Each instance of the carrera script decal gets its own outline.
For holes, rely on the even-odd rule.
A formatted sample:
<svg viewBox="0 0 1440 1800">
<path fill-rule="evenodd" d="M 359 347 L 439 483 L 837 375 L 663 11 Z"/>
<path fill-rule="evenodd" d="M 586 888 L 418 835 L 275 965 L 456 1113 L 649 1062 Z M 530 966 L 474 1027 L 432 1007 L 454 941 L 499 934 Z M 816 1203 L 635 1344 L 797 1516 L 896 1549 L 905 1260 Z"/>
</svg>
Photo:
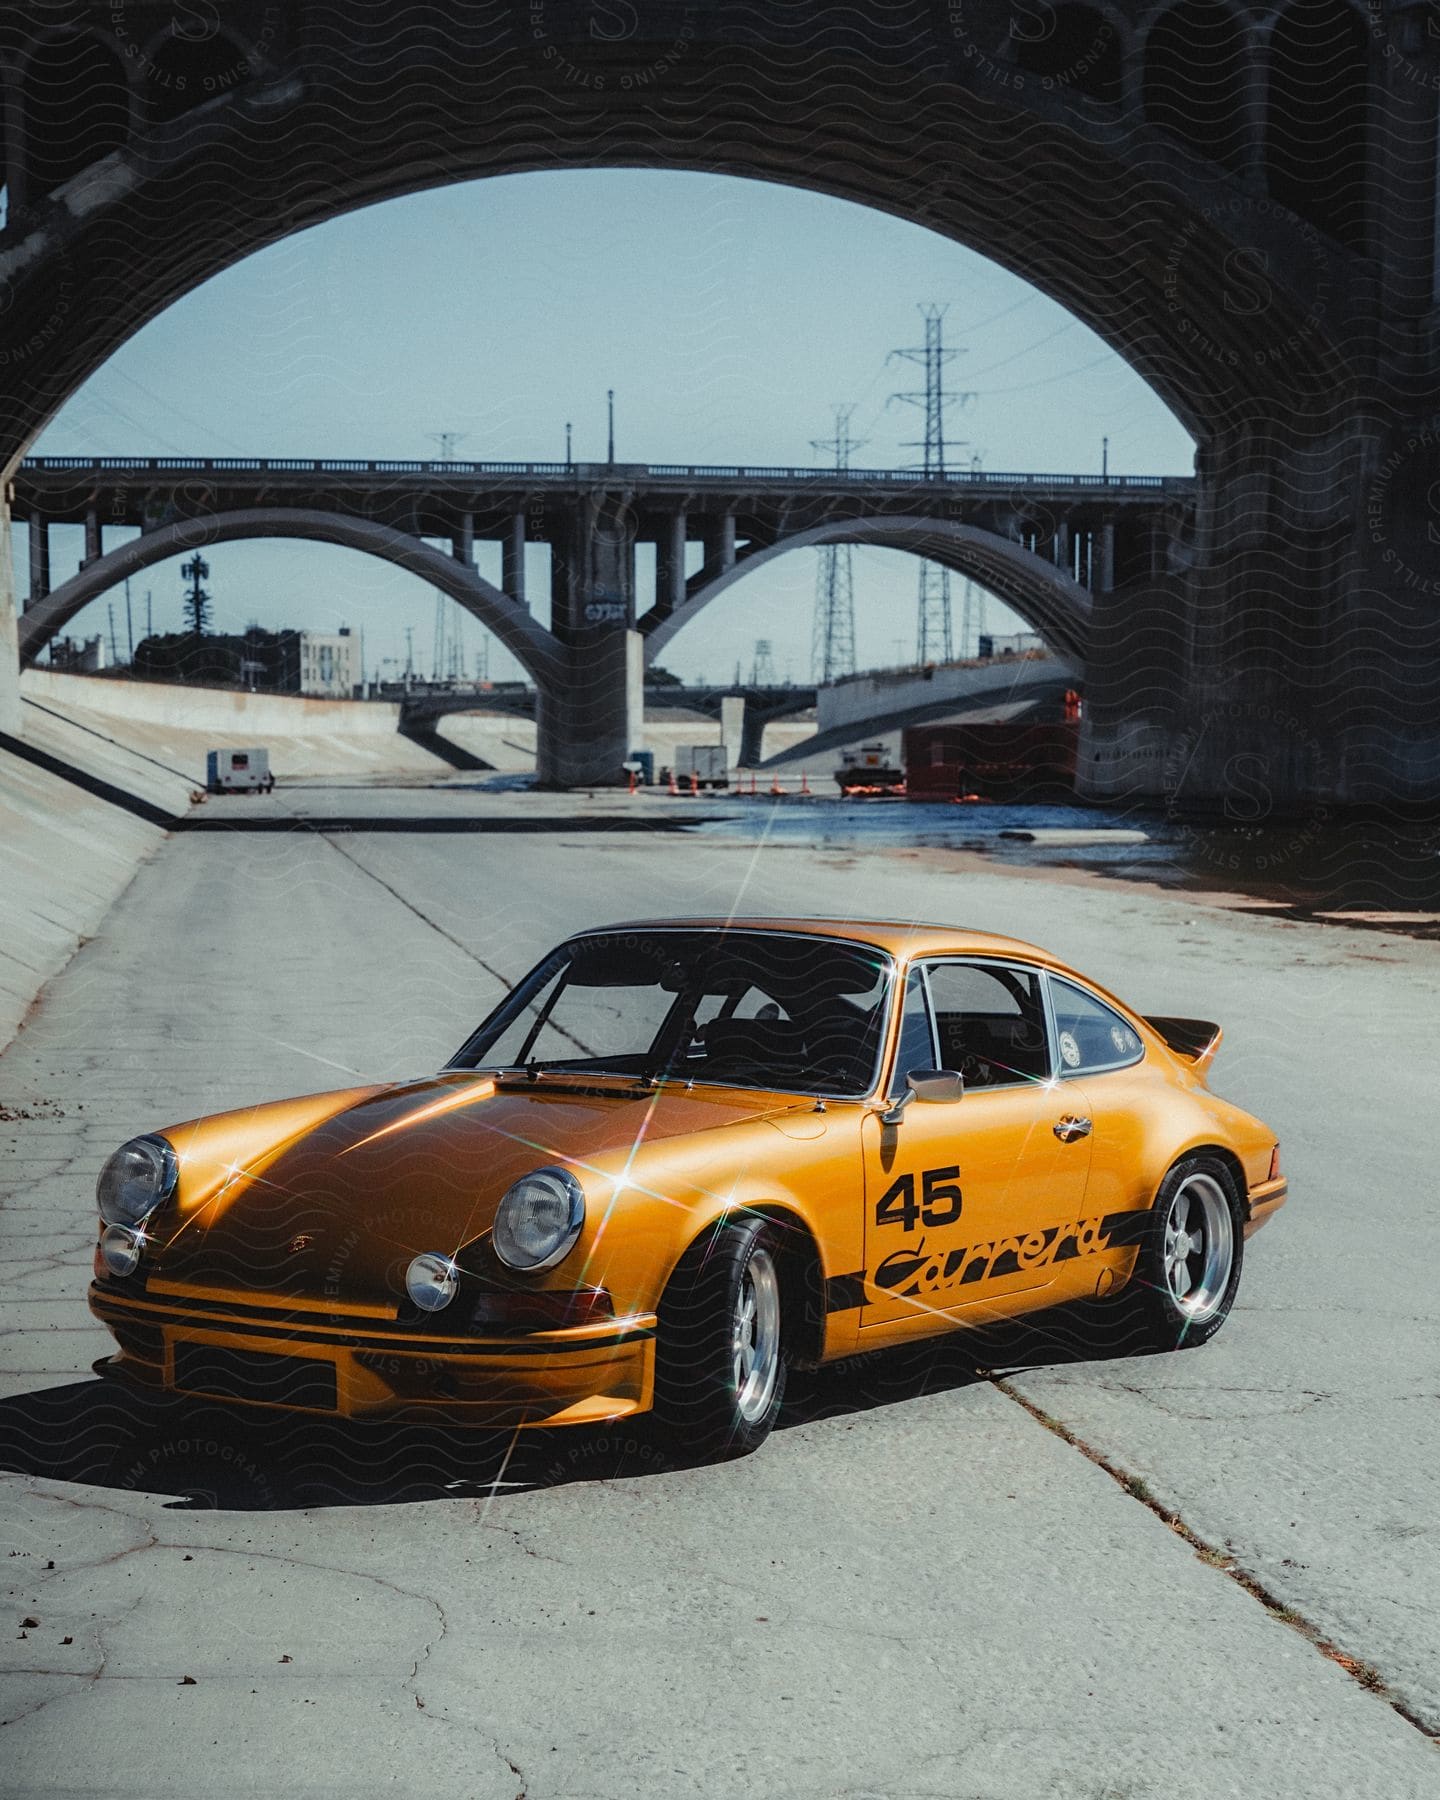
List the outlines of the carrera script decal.
<svg viewBox="0 0 1440 1800">
<path fill-rule="evenodd" d="M 894 1251 L 878 1265 L 870 1279 L 875 1287 L 906 1297 L 937 1294 L 986 1279 L 1037 1270 L 1082 1256 L 1094 1255 L 1112 1247 L 1117 1217 L 1093 1218 L 998 1239 L 990 1243 L 927 1252 L 923 1237 L 919 1244 Z"/>
</svg>

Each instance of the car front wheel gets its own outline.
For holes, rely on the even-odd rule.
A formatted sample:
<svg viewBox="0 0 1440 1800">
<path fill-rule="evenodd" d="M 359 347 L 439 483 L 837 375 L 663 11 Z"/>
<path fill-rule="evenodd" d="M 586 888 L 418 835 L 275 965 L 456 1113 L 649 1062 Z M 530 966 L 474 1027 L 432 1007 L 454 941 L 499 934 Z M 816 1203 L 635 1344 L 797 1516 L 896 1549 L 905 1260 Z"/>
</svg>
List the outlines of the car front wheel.
<svg viewBox="0 0 1440 1800">
<path fill-rule="evenodd" d="M 671 1279 L 660 1305 L 656 1371 L 656 1413 L 685 1449 L 700 1456 L 739 1456 L 757 1449 L 771 1431 L 781 1408 L 786 1380 L 779 1231 L 766 1220 L 752 1219 L 724 1222 L 686 1252 Z"/>
<path fill-rule="evenodd" d="M 1203 1345 L 1219 1330 L 1233 1306 L 1240 1279 L 1243 1256 L 1243 1218 L 1232 1172 L 1219 1158 L 1202 1154 L 1184 1158 L 1167 1173 L 1147 1218 L 1134 1273 L 1126 1289 L 1148 1348 L 1167 1350 Z"/>
</svg>

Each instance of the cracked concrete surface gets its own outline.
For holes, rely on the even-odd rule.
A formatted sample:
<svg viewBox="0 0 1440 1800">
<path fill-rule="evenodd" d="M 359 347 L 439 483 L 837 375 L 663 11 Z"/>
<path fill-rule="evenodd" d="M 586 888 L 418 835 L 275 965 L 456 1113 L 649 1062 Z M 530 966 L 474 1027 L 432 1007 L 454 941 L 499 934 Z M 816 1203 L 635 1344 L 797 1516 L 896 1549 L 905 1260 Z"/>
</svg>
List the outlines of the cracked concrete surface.
<svg viewBox="0 0 1440 1800">
<path fill-rule="evenodd" d="M 747 1462 L 693 1469 L 639 1427 L 504 1442 L 278 1419 L 202 1403 L 140 1406 L 87 1374 L 109 1342 L 85 1312 L 94 1170 L 124 1135 L 207 1109 L 438 1065 L 500 990 L 559 935 L 587 922 L 661 911 L 827 909 L 962 920 L 1042 940 L 1144 1008 L 1218 1016 L 1228 1028 L 1215 1083 L 1278 1125 L 1294 1200 L 1253 1244 L 1239 1308 L 1211 1346 L 1172 1357 L 1093 1362 L 1058 1318 L 987 1347 L 1018 1390 L 1384 1681 L 1431 1730 L 1440 1730 L 1440 1563 L 1433 1489 L 1440 1430 L 1434 1215 L 1421 1158 L 1432 1089 L 1435 951 L 1406 941 L 1263 920 L 1120 886 L 1077 888 L 936 853 L 846 854 L 631 836 L 316 835 L 204 834 L 167 842 L 47 994 L 0 1066 L 0 1132 L 6 1625 L 0 1694 L 0 1791 L 22 1795 L 410 1794 L 505 1800 L 614 1795 L 937 1796 L 1417 1796 L 1440 1793 L 1440 1749 L 975 1370 L 969 1340 L 799 1379 L 783 1430 Z M 433 797 L 388 794 L 385 806 L 434 812 Z"/>
</svg>

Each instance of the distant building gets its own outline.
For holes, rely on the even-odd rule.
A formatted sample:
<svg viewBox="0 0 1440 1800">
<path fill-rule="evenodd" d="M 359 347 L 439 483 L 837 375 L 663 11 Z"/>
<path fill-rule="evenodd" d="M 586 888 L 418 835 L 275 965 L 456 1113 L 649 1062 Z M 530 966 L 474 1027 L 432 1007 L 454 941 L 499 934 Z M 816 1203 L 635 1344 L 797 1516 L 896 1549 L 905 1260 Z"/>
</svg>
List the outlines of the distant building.
<svg viewBox="0 0 1440 1800">
<path fill-rule="evenodd" d="M 361 639 L 346 626 L 333 633 L 322 633 L 305 630 L 298 632 L 298 689 L 302 694 L 335 698 L 350 698 L 360 690 L 363 682 L 361 655 Z"/>
<path fill-rule="evenodd" d="M 297 693 L 346 699 L 362 694 L 361 638 L 346 627 L 333 634 L 290 629 L 272 632 L 253 625 L 242 634 L 198 634 L 187 632 L 151 636 L 136 646 L 133 671 L 138 678 L 279 693 Z"/>
<path fill-rule="evenodd" d="M 97 635 L 80 642 L 68 637 L 53 639 L 49 647 L 49 662 L 51 667 L 73 673 L 93 674 L 105 671 L 110 666 L 103 636 Z"/>
</svg>

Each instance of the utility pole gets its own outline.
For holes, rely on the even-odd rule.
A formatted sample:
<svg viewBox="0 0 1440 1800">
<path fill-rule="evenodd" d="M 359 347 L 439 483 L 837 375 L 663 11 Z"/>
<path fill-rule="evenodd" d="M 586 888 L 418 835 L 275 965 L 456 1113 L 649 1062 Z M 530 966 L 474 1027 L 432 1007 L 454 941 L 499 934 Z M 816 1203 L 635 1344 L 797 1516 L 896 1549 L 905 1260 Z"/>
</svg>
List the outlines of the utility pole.
<svg viewBox="0 0 1440 1800">
<path fill-rule="evenodd" d="M 568 469 L 573 466 L 572 443 L 572 422 L 567 421 L 565 425 L 565 464 Z"/>
<path fill-rule="evenodd" d="M 146 597 L 146 638 L 153 637 L 153 631 L 152 590 L 147 588 Z"/>
<path fill-rule="evenodd" d="M 130 585 L 128 576 L 124 582 L 125 611 L 127 631 L 127 665 L 133 665 L 134 657 L 133 626 Z"/>
<path fill-rule="evenodd" d="M 181 575 L 191 583 L 189 594 L 185 597 L 184 608 L 190 619 L 190 628 L 195 635 L 203 635 L 209 622 L 209 606 L 210 596 L 201 584 L 210 575 L 209 563 L 198 552 L 182 566 Z"/>
<path fill-rule="evenodd" d="M 447 665 L 447 651 L 446 638 L 450 604 L 446 595 L 436 588 L 431 666 L 432 680 L 438 682 L 445 676 Z M 468 434 L 451 430 L 444 430 L 425 434 L 440 447 L 439 462 L 446 464 L 453 462 L 455 447 Z M 454 661 L 454 649 L 453 644 L 448 653 L 449 661 Z"/>
<path fill-rule="evenodd" d="M 610 388 L 607 393 L 608 428 L 607 447 L 607 464 L 613 467 L 615 459 L 614 390 Z"/>
<path fill-rule="evenodd" d="M 119 661 L 115 632 L 114 607 L 112 603 L 107 603 L 111 657 L 111 666 L 117 666 Z"/>
<path fill-rule="evenodd" d="M 892 399 L 924 408 L 924 437 L 904 447 L 922 448 L 922 470 L 928 480 L 943 480 L 946 474 L 947 446 L 945 428 L 946 405 L 955 401 L 963 407 L 974 394 L 944 388 L 944 368 L 960 352 L 943 346 L 943 321 L 947 308 L 934 302 L 919 306 L 925 325 L 925 344 L 892 351 L 891 357 L 916 363 L 924 367 L 924 389 L 894 394 Z M 922 559 L 919 575 L 917 605 L 917 663 L 948 662 L 953 658 L 953 644 L 949 570 Z"/>
<path fill-rule="evenodd" d="M 811 678 L 818 685 L 827 685 L 856 671 L 852 545 L 828 545 L 820 548 L 811 650 Z M 828 440 L 810 440 L 814 449 L 832 453 L 836 471 L 849 470 L 851 453 L 862 445 L 850 436 L 849 423 L 855 409 L 850 405 L 836 407 L 834 436 Z"/>
</svg>

